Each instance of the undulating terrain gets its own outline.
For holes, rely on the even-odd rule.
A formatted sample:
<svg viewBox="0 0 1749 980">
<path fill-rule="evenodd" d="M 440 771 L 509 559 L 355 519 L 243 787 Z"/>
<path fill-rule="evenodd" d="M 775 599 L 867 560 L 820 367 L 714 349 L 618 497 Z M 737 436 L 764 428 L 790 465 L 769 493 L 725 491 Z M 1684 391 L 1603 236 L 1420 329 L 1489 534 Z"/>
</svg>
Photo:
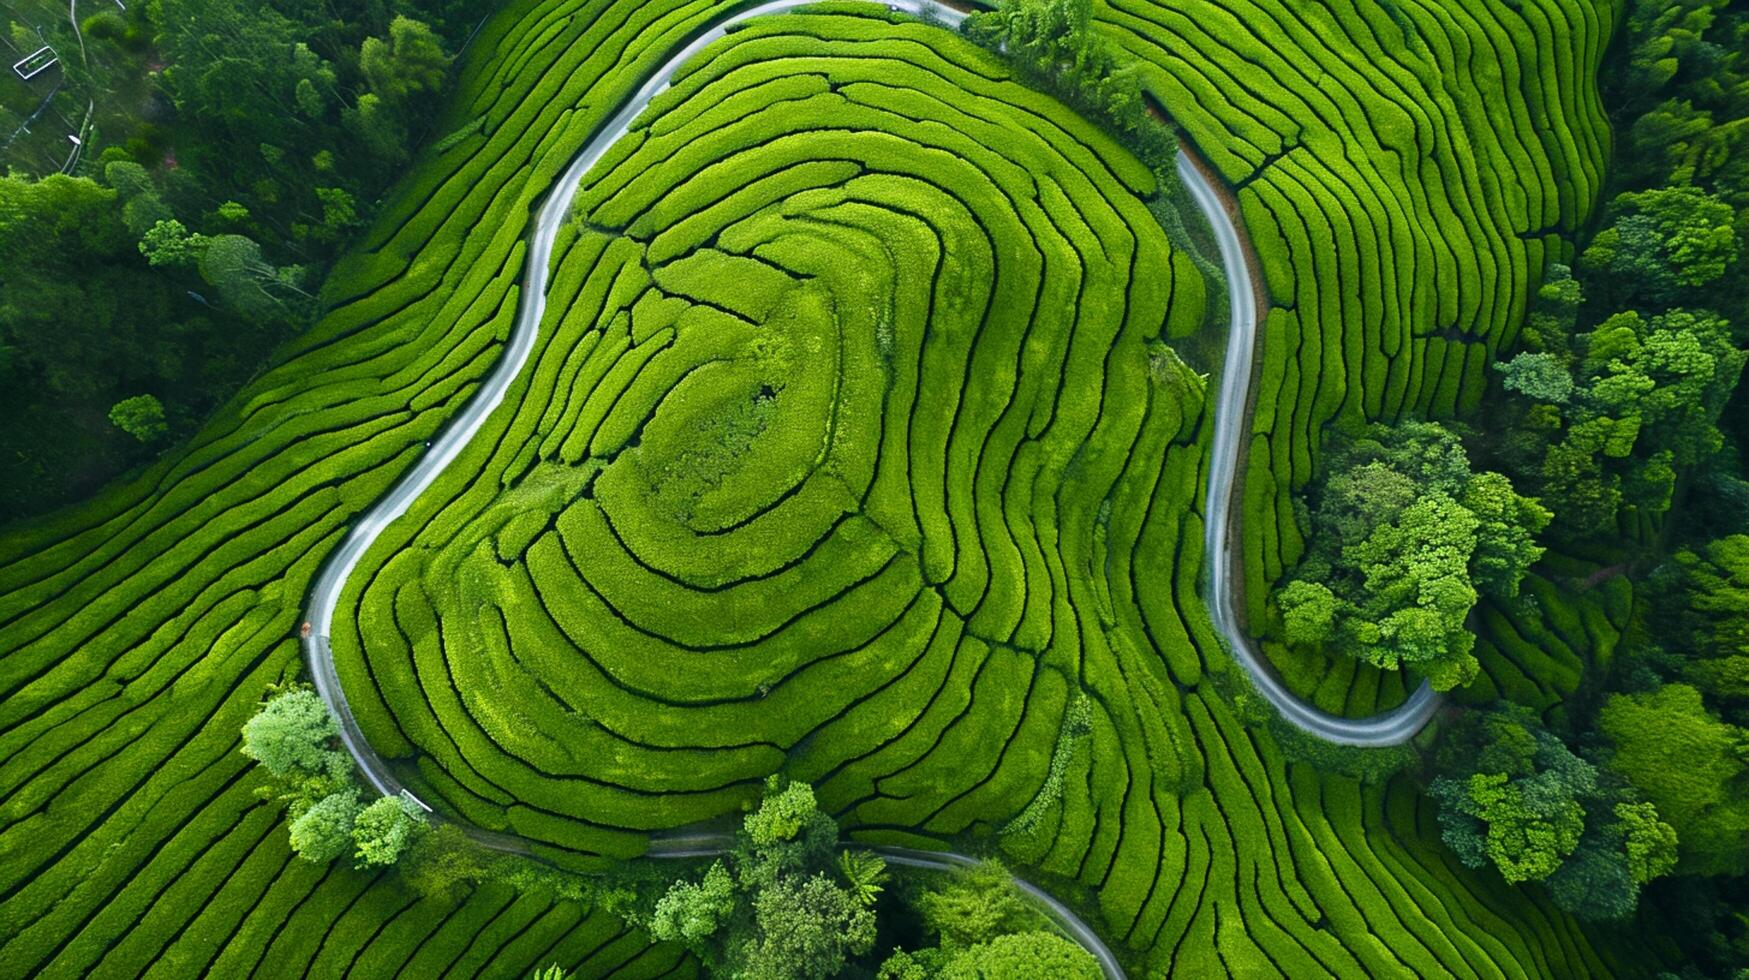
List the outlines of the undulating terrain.
<svg viewBox="0 0 1749 980">
<path fill-rule="evenodd" d="M 539 339 L 500 409 L 349 576 L 331 634 L 336 665 L 359 726 L 399 779 L 444 816 L 532 841 L 537 855 L 577 871 L 644 852 L 650 835 L 740 813 L 773 772 L 809 782 L 851 839 L 996 850 L 1085 915 L 1138 976 L 1597 976 L 1641 973 L 1648 953 L 1630 934 L 1577 922 L 1539 893 L 1466 868 L 1441 842 L 1434 808 L 1405 776 L 1365 783 L 1286 748 L 1212 630 L 1201 593 L 1213 382 L 1225 333 L 1225 287 L 1195 235 L 1169 234 L 1156 212 L 1192 213 L 1178 188 L 1101 128 L 952 31 L 869 4 L 834 3 L 754 20 L 700 52 L 585 178 L 554 252 Z M 559 898 L 487 884 L 453 901 L 418 896 L 395 875 L 298 861 L 238 737 L 270 687 L 306 670 L 298 635 L 313 577 L 353 521 L 421 455 L 500 357 L 520 300 L 530 216 L 557 176 L 657 65 L 738 4 L 695 0 L 513 0 L 473 37 L 435 131 L 364 236 L 322 286 L 327 311 L 179 449 L 130 482 L 0 536 L 0 977 L 518 977 L 553 961 L 588 977 L 693 975 L 688 954 Z M 1493 360 L 1512 344 L 1543 274 L 1597 209 L 1611 140 L 1594 78 L 1619 13 L 1605 0 L 1170 0 L 1097 3 L 1097 31 L 1135 59 L 1150 101 L 1229 190 L 1263 278 L 1254 402 L 1242 488 L 1243 610 L 1261 623 L 1269 588 L 1305 551 L 1292 505 L 1332 421 L 1473 414 Z M 1615 646 L 1633 596 L 1625 579 L 1576 595 L 1586 556 L 1551 555 L 1524 585 L 1542 604 L 1479 608 L 1477 702 L 1505 693 L 1548 709 Z M 1361 716 L 1399 704 L 1418 678 L 1266 647 L 1289 686 L 1326 711 Z M 1065 750 L 1065 720 L 1078 700 L 1091 702 L 1091 736 Z"/>
</svg>

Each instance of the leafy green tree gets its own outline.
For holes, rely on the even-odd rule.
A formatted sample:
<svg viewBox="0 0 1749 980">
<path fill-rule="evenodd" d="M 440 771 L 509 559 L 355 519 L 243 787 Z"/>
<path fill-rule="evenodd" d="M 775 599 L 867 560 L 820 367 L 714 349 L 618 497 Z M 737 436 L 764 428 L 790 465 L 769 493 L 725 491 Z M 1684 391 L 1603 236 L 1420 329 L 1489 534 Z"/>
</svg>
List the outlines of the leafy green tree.
<svg viewBox="0 0 1749 980">
<path fill-rule="evenodd" d="M 1092 27 L 1092 0 L 1000 0 L 994 10 L 976 13 L 966 19 L 963 30 L 974 41 L 1007 56 L 1032 81 L 1085 112 L 1103 119 L 1128 142 L 1139 157 L 1158 172 L 1171 167 L 1177 148 L 1169 132 L 1150 117 L 1142 95 L 1141 64 L 1122 52 Z"/>
<path fill-rule="evenodd" d="M 458 899 L 471 884 L 490 878 L 504 860 L 503 856 L 488 852 L 471 841 L 461 829 L 452 823 L 439 823 L 413 836 L 407 850 L 397 862 L 397 871 L 408 885 L 421 896 L 445 900 Z"/>
<path fill-rule="evenodd" d="M 1535 401 L 1561 405 L 1567 403 L 1575 388 L 1569 368 L 1556 355 L 1546 352 L 1525 352 L 1518 355 L 1509 362 L 1494 365 L 1503 375 L 1502 384 L 1506 389 L 1517 392 Z"/>
<path fill-rule="evenodd" d="M 1624 287 L 1628 295 L 1644 295 L 1656 300 L 1668 300 L 1682 290 L 1704 286 L 1721 278 L 1738 259 L 1734 209 L 1713 195 L 1693 186 L 1671 186 L 1619 195 L 1609 207 L 1614 220 L 1596 236 L 1581 257 L 1581 266 Z"/>
<path fill-rule="evenodd" d="M 676 941 L 693 947 L 715 936 L 726 926 L 736 907 L 735 883 L 721 861 L 714 863 L 699 883 L 677 881 L 658 902 L 649 925 L 650 935 L 659 940 Z"/>
<path fill-rule="evenodd" d="M 1283 637 L 1291 645 L 1309 647 L 1321 646 L 1336 638 L 1335 624 L 1341 608 L 1340 602 L 1329 588 L 1321 583 L 1295 579 L 1282 588 L 1276 597 L 1283 618 Z"/>
<path fill-rule="evenodd" d="M 897 949 L 883 961 L 877 972 L 877 980 L 931 980 L 936 976 L 938 965 L 945 958 L 937 948 L 915 952 Z"/>
<path fill-rule="evenodd" d="M 122 221 L 134 235 L 142 234 L 156 223 L 173 217 L 169 206 L 164 202 L 150 176 L 143 166 L 133 161 L 118 160 L 108 162 L 104 168 L 104 181 L 116 190 L 122 205 Z"/>
<path fill-rule="evenodd" d="M 999 936 L 989 941 L 954 953 L 936 976 L 942 980 L 1099 980 L 1103 975 L 1098 963 L 1090 953 L 1075 943 L 1053 933 L 1034 931 Z"/>
<path fill-rule="evenodd" d="M 850 957 L 867 953 L 874 945 L 876 928 L 874 912 L 822 874 L 806 876 L 787 875 L 759 891 L 753 901 L 757 935 L 746 939 L 735 975 L 752 980 L 815 980 L 838 975 Z"/>
<path fill-rule="evenodd" d="M 405 105 L 416 99 L 438 92 L 443 86 L 451 59 L 444 51 L 441 39 L 423 22 L 398 14 L 390 24 L 388 38 L 369 37 L 362 43 L 359 60 L 360 68 L 373 93 L 393 104 Z"/>
<path fill-rule="evenodd" d="M 843 851 L 839 857 L 838 868 L 846 883 L 851 894 L 864 906 L 873 907 L 877 901 L 887 875 L 886 862 L 880 855 L 866 851 Z"/>
<path fill-rule="evenodd" d="M 1745 772 L 1743 730 L 1720 721 L 1705 709 L 1699 690 L 1684 684 L 1669 684 L 1651 692 L 1610 696 L 1599 714 L 1598 727 L 1614 748 L 1610 766 L 1640 790 L 1674 829 L 1678 842 L 1679 874 L 1741 874 L 1749 870 L 1749 776 Z"/>
<path fill-rule="evenodd" d="M 310 689 L 301 688 L 279 694 L 269 700 L 243 727 L 241 751 L 275 777 L 286 780 L 319 779 L 337 779 L 351 773 L 350 758 L 331 746 L 339 733 L 335 720 L 318 695 Z"/>
<path fill-rule="evenodd" d="M 1637 908 L 1640 888 L 1617 851 L 1588 838 L 1543 883 L 1558 906 L 1581 918 L 1592 921 L 1617 921 L 1631 916 Z"/>
<path fill-rule="evenodd" d="M 385 796 L 364 807 L 356 816 L 352 831 L 355 846 L 355 861 L 359 867 L 382 866 L 396 863 L 417 833 L 424 828 L 424 820 L 413 803 L 399 796 Z"/>
<path fill-rule="evenodd" d="M 154 395 L 144 394 L 125 399 L 112 406 L 108 414 L 109 419 L 115 426 L 141 442 L 147 444 L 158 441 L 168 434 L 169 428 L 162 403 Z"/>
<path fill-rule="evenodd" d="M 354 824 L 360 808 L 356 790 L 350 787 L 325 796 L 304 808 L 291 822 L 289 829 L 291 847 L 302 859 L 319 864 L 326 863 L 352 850 Z"/>
<path fill-rule="evenodd" d="M 837 848 L 838 838 L 837 826 L 830 816 L 819 811 L 812 787 L 805 783 L 793 782 L 781 788 L 772 781 L 760 807 L 746 817 L 733 857 L 737 876 L 743 888 L 754 890 L 770 886 L 780 876 L 830 867 Z"/>
<path fill-rule="evenodd" d="M 190 233 L 181 222 L 172 218 L 159 221 L 144 233 L 139 243 L 139 250 L 151 266 L 194 267 L 198 265 L 210 240 L 204 235 Z"/>
<path fill-rule="evenodd" d="M 1385 669 L 1414 667 L 1442 691 L 1467 682 L 1477 668 L 1465 620 L 1481 590 L 1502 598 L 1516 596 L 1520 579 L 1543 552 L 1532 537 L 1548 523 L 1549 515 L 1536 501 L 1517 495 L 1506 478 L 1494 473 L 1474 474 L 1456 436 L 1436 424 L 1408 423 L 1395 427 L 1375 425 L 1331 444 L 1322 485 L 1314 488 L 1308 553 L 1272 598 L 1280 616 L 1282 638 L 1299 648 L 1330 649 Z"/>
<path fill-rule="evenodd" d="M 712 973 L 734 977 L 805 978 L 833 976 L 848 959 L 869 951 L 874 939 L 874 915 L 868 899 L 878 890 L 879 865 L 856 859 L 849 888 L 841 886 L 831 876 L 837 867 L 837 827 L 829 816 L 820 812 L 811 787 L 804 783 L 783 783 L 775 777 L 768 782 L 760 807 L 748 815 L 726 862 L 715 862 L 701 880 L 672 882 L 641 922 L 658 938 L 679 942 L 698 955 Z"/>
<path fill-rule="evenodd" d="M 301 300 L 313 299 L 301 286 L 304 271 L 298 266 L 277 267 L 266 261 L 258 244 L 245 236 L 232 234 L 209 237 L 198 262 L 201 277 L 216 289 L 226 306 L 245 316 L 270 322 L 297 315 L 297 308 L 286 303 L 288 295 Z"/>
<path fill-rule="evenodd" d="M 1615 804 L 1613 811 L 1618 819 L 1626 853 L 1626 866 L 1635 883 L 1644 884 L 1673 871 L 1678 858 L 1678 838 L 1674 828 L 1660 819 L 1655 805 L 1648 803 L 1623 803 Z"/>
<path fill-rule="evenodd" d="M 1738 382 L 1749 354 L 1738 347 L 1730 324 L 1714 312 L 1677 308 L 1650 316 L 1631 310 L 1611 313 L 1589 329 L 1573 334 L 1573 310 L 1580 292 L 1557 266 L 1533 307 L 1523 339 L 1530 348 L 1501 367 L 1504 387 L 1532 402 L 1504 442 L 1506 460 L 1528 475 L 1536 492 L 1553 507 L 1563 535 L 1581 538 L 1615 534 L 1619 510 L 1628 503 L 1644 514 L 1661 514 L 1673 504 L 1678 472 L 1709 461 L 1725 443 L 1718 422 Z"/>
<path fill-rule="evenodd" d="M 1548 878 L 1577 846 L 1584 827 L 1584 810 L 1577 800 L 1537 777 L 1511 781 L 1504 775 L 1476 773 L 1460 791 L 1441 784 L 1434 789 L 1437 798 L 1486 827 L 1481 850 L 1509 883 Z M 1474 853 L 1474 845 L 1466 845 L 1461 853 Z"/>
<path fill-rule="evenodd" d="M 1001 935 L 1027 930 L 1037 922 L 1037 913 L 1027 906 L 1015 887 L 1006 868 L 994 861 L 986 861 L 956 874 L 943 886 L 926 890 L 915 903 L 927 929 L 939 937 L 944 949 L 965 948 L 990 941 Z"/>
<path fill-rule="evenodd" d="M 402 122 L 390 106 L 374 93 L 365 93 L 358 98 L 356 105 L 343 113 L 344 124 L 373 156 L 384 162 L 398 162 L 406 157 L 408 135 Z"/>
<path fill-rule="evenodd" d="M 1749 535 L 1736 534 L 1719 539 L 1698 548 L 1678 550 L 1665 570 L 1654 579 L 1651 594 L 1656 605 L 1656 615 L 1694 659 L 1724 663 L 1749 655 Z M 1721 682 L 1731 675 L 1717 667 L 1701 674 L 1719 674 Z"/>
<path fill-rule="evenodd" d="M 1630 790 L 1575 754 L 1539 724 L 1528 708 L 1504 705 L 1496 710 L 1465 712 L 1444 731 L 1433 756 L 1441 775 L 1428 786 L 1429 795 L 1438 802 L 1442 839 L 1468 867 L 1495 867 L 1508 883 L 1543 881 L 1560 907 L 1587 919 L 1612 920 L 1631 914 L 1638 904 L 1640 886 L 1669 871 L 1676 837 L 1655 806 L 1629 797 Z"/>
</svg>

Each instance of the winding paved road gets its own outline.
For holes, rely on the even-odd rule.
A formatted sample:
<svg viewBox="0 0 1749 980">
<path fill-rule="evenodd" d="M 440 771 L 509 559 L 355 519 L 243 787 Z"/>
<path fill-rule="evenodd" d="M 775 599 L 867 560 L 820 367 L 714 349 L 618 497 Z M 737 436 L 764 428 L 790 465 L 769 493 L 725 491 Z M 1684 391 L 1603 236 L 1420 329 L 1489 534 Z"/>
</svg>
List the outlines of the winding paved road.
<svg viewBox="0 0 1749 980">
<path fill-rule="evenodd" d="M 664 89 L 680 66 L 738 22 L 805 6 L 813 0 L 773 0 L 730 15 L 672 55 L 573 160 L 535 214 L 518 312 L 503 353 L 463 410 L 446 425 L 427 451 L 384 497 L 361 515 L 316 577 L 307 607 L 304 647 L 316 690 L 340 722 L 342 741 L 373 788 L 382 795 L 400 795 L 432 811 L 397 779 L 360 730 L 338 678 L 328 637 L 343 587 L 360 560 L 388 525 L 401 516 L 456 458 L 500 403 L 530 356 L 546 304 L 549 263 L 557 233 L 567 217 L 582 177 L 625 133 L 654 96 Z M 1218 402 L 1209 494 L 1210 609 L 1216 625 L 1259 688 L 1293 724 L 1334 742 L 1367 745 L 1395 744 L 1413 736 L 1438 704 L 1426 686 L 1397 711 L 1370 719 L 1350 720 L 1327 715 L 1297 700 L 1269 670 L 1232 614 L 1231 555 L 1226 530 L 1248 400 L 1257 317 L 1251 271 L 1236 229 L 1208 178 L 1181 153 L 1178 171 L 1215 232 L 1231 290 L 1230 344 Z M 1095 955 L 1108 978 L 1124 977 L 1116 957 L 1090 926 L 1041 888 L 1017 878 L 1015 883 L 1061 929 Z M 704 857 L 723 852 L 729 838 L 719 834 L 682 831 L 654 838 L 648 856 L 656 858 Z M 975 864 L 977 859 L 961 854 L 875 846 L 893 864 L 944 870 Z M 919 15 L 928 7 L 945 27 L 957 27 L 965 14 L 925 0 L 893 0 L 889 8 Z M 482 844 L 502 850 L 526 850 L 519 838 L 472 828 L 469 832 Z"/>
<path fill-rule="evenodd" d="M 1213 229 L 1229 288 L 1229 339 L 1213 416 L 1215 426 L 1208 479 L 1205 550 L 1208 560 L 1205 598 L 1214 626 L 1262 695 L 1294 726 L 1336 744 L 1372 747 L 1398 745 L 1411 739 L 1439 709 L 1440 699 L 1425 681 L 1404 703 L 1391 711 L 1361 719 L 1349 719 L 1324 712 L 1296 697 L 1263 659 L 1252 638 L 1240 626 L 1234 609 L 1237 586 L 1233 545 L 1239 527 L 1232 507 L 1243 443 L 1246 438 L 1256 340 L 1260 329 L 1256 283 L 1257 277 L 1236 226 L 1215 187 L 1187 153 L 1179 153 L 1177 163 L 1182 181 Z"/>
</svg>

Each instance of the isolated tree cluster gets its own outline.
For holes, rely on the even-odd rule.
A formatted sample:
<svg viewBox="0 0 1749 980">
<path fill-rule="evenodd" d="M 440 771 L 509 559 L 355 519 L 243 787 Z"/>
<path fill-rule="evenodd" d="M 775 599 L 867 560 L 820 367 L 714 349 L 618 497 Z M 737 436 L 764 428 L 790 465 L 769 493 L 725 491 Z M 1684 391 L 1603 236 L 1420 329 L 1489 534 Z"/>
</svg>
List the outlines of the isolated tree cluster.
<svg viewBox="0 0 1749 980">
<path fill-rule="evenodd" d="M 350 756 L 338 746 L 339 730 L 332 715 L 315 691 L 300 687 L 277 693 L 244 725 L 242 752 L 257 762 L 272 782 L 267 793 L 287 803 L 291 847 L 301 858 L 322 864 L 349 854 L 358 868 L 394 864 L 426 826 L 417 806 L 398 796 L 381 797 L 365 805 Z"/>
<path fill-rule="evenodd" d="M 1307 524 L 1311 530 L 1306 554 L 1274 596 L 1281 638 L 1293 646 L 1350 656 L 1384 669 L 1413 668 L 1443 691 L 1469 682 L 1478 668 L 1466 619 L 1481 593 L 1507 598 L 1515 596 L 1526 569 L 1543 554 L 1535 538 L 1550 516 L 1535 500 L 1519 495 L 1501 473 L 1473 472 L 1461 442 L 1452 432 L 1434 423 L 1408 422 L 1396 426 L 1372 425 L 1337 439 L 1326 448 L 1325 478 L 1311 490 Z"/>
</svg>

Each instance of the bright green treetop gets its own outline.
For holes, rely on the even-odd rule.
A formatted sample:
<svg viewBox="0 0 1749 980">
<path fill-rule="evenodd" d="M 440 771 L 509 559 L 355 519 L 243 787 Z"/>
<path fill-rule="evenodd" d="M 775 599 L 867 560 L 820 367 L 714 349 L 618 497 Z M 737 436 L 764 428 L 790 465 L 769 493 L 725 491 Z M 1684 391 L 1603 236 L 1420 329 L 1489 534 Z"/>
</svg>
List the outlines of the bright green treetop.
<svg viewBox="0 0 1749 980">
<path fill-rule="evenodd" d="M 1610 765 L 1641 790 L 1674 829 L 1678 840 L 1678 870 L 1686 874 L 1739 874 L 1749 871 L 1749 778 L 1743 757 L 1744 732 L 1708 713 L 1698 690 L 1685 684 L 1669 684 L 1649 693 L 1612 695 L 1599 715 L 1599 727 L 1615 747 Z"/>
<path fill-rule="evenodd" d="M 1532 537 L 1547 524 L 1550 515 L 1535 501 L 1518 495 L 1503 475 L 1473 472 L 1458 438 L 1437 424 L 1411 422 L 1394 427 L 1375 425 L 1333 444 L 1326 462 L 1327 479 L 1314 493 L 1311 540 L 1305 558 L 1273 598 L 1281 616 L 1281 635 L 1288 643 L 1305 648 L 1328 648 L 1386 669 L 1414 667 L 1442 691 L 1468 682 L 1477 668 L 1465 620 L 1482 591 L 1504 598 L 1515 596 L 1524 573 L 1543 553 Z"/>
<path fill-rule="evenodd" d="M 950 955 L 938 975 L 938 980 L 1098 980 L 1102 975 L 1098 963 L 1090 953 L 1079 945 L 1053 933 L 1036 931 L 1005 935 Z"/>
<path fill-rule="evenodd" d="M 153 395 L 145 394 L 128 398 L 116 403 L 108 413 L 109 420 L 120 429 L 142 443 L 153 443 L 168 434 L 169 428 L 162 403 Z"/>
</svg>

